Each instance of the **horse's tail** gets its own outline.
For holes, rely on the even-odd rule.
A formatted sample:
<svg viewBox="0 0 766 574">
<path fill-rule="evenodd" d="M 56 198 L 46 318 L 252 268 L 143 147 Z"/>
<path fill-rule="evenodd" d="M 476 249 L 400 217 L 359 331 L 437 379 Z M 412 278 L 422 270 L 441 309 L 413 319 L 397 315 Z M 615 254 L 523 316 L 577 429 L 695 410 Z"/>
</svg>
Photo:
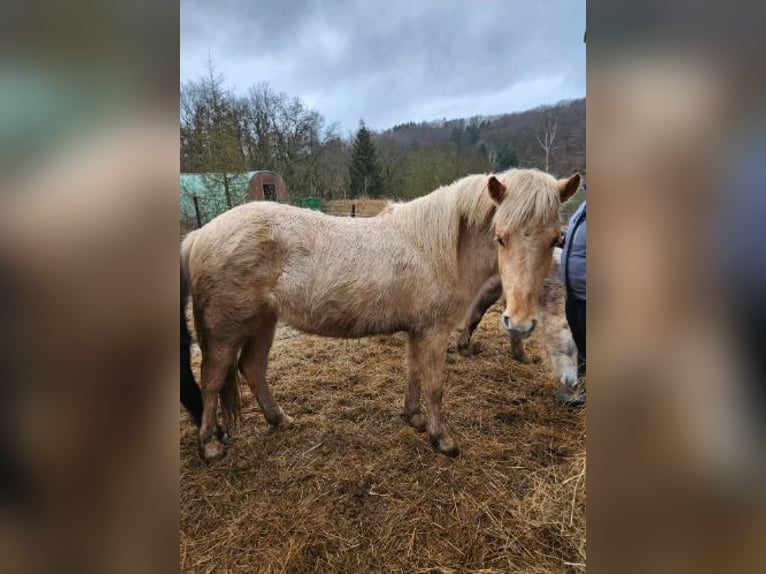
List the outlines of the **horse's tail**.
<svg viewBox="0 0 766 574">
<path fill-rule="evenodd" d="M 238 365 L 238 361 L 234 361 L 231 366 L 219 394 L 219 399 L 223 421 L 226 428 L 230 430 L 236 428 L 240 420 L 241 410 L 241 406 L 240 385 L 243 380 L 243 376 Z"/>
</svg>

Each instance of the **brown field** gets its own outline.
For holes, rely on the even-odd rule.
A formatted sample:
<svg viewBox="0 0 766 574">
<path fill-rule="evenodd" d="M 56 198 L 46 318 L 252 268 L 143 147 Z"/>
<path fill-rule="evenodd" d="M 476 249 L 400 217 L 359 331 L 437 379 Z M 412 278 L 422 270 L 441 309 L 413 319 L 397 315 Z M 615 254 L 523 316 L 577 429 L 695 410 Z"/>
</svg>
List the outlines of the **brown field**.
<svg viewBox="0 0 766 574">
<path fill-rule="evenodd" d="M 432 451 L 426 436 L 406 425 L 400 417 L 406 373 L 404 335 L 346 341 L 307 336 L 280 326 L 272 352 L 269 379 L 276 396 L 287 413 L 296 417 L 295 427 L 270 431 L 248 389 L 243 391 L 243 423 L 233 432 L 229 455 L 215 466 L 207 466 L 198 456 L 196 432 L 184 413 L 181 417 L 181 499 L 180 542 L 181 570 L 191 572 L 526 572 L 584 572 L 585 565 L 585 410 L 573 411 L 554 402 L 556 385 L 543 364 L 522 365 L 509 359 L 510 343 L 498 327 L 500 308 L 496 304 L 485 317 L 473 338 L 481 353 L 470 359 L 449 351 L 444 402 L 446 417 L 461 447 L 461 456 L 452 460 Z M 527 348 L 537 358 L 543 352 L 534 337 Z"/>
</svg>

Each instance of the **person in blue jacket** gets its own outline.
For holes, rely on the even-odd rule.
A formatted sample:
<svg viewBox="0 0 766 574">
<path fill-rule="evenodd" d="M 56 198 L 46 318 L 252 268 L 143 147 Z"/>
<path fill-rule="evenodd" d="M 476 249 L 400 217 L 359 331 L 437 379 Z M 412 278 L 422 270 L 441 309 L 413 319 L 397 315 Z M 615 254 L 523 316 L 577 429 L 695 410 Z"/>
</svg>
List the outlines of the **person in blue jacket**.
<svg viewBox="0 0 766 574">
<path fill-rule="evenodd" d="M 724 307 L 728 312 L 738 362 L 738 370 L 744 374 L 741 382 L 747 413 L 753 421 L 760 440 L 766 439 L 766 354 L 763 349 L 766 338 L 766 257 L 762 237 L 766 214 L 766 166 L 763 160 L 766 149 L 766 116 L 752 122 L 734 149 L 730 151 L 729 164 L 722 182 L 726 187 L 721 190 L 721 197 L 710 226 L 708 244 L 701 247 L 713 263 L 709 264 L 713 276 L 709 280 L 721 283 Z"/>
<path fill-rule="evenodd" d="M 572 216 L 567 227 L 561 261 L 561 272 L 566 294 L 565 310 L 568 323 L 578 350 L 578 377 L 582 378 L 585 374 L 586 366 L 586 200 L 579 207 Z M 581 389 L 570 395 L 562 391 L 557 394 L 560 401 L 573 406 L 578 406 L 584 403 L 584 394 Z"/>
</svg>

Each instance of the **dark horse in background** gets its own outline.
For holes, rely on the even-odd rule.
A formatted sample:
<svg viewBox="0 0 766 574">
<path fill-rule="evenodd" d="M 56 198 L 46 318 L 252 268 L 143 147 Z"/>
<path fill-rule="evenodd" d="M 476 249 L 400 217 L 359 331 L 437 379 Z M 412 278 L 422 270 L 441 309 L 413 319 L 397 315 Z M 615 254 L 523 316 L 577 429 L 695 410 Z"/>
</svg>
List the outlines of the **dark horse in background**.
<svg viewBox="0 0 766 574">
<path fill-rule="evenodd" d="M 180 380 L 180 399 L 182 404 L 188 412 L 197 427 L 201 424 L 203 405 L 201 391 L 195 380 L 191 367 L 191 335 L 185 317 L 185 310 L 189 296 L 189 285 L 181 266 L 180 291 L 180 354 L 181 373 Z"/>
</svg>

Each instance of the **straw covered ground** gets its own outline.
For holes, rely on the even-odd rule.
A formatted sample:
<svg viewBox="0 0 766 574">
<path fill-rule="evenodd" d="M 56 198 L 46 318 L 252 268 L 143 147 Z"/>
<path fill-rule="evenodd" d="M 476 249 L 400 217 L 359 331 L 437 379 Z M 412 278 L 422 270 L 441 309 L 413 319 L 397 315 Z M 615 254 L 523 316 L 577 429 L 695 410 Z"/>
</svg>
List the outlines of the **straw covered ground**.
<svg viewBox="0 0 766 574">
<path fill-rule="evenodd" d="M 193 572 L 582 572 L 585 568 L 585 410 L 573 411 L 554 402 L 555 383 L 543 363 L 524 365 L 510 360 L 510 343 L 498 327 L 500 308 L 496 304 L 485 317 L 473 339 L 479 354 L 467 359 L 449 349 L 444 402 L 446 419 L 461 447 L 461 456 L 452 460 L 433 451 L 425 435 L 406 425 L 400 417 L 406 373 L 404 335 L 349 341 L 306 336 L 280 325 L 272 352 L 269 379 L 277 399 L 297 424 L 284 430 L 270 430 L 249 391 L 243 389 L 244 411 L 241 425 L 233 433 L 228 455 L 212 467 L 199 459 L 195 429 L 183 412 L 181 416 L 181 501 L 180 542 L 181 570 Z M 533 357 L 543 354 L 534 337 L 527 346 Z M 196 374 L 199 361 L 199 352 L 194 357 Z"/>
</svg>

